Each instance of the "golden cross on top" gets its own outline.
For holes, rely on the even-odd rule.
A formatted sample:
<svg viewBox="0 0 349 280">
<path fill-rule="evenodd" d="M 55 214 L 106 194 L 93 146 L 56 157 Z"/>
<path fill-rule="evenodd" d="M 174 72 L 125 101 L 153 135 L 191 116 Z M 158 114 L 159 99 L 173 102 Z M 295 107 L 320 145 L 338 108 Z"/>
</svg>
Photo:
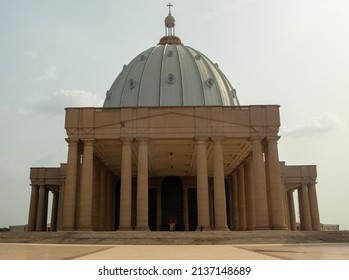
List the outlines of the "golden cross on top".
<svg viewBox="0 0 349 280">
<path fill-rule="evenodd" d="M 171 15 L 171 7 L 172 7 L 174 6 L 170 3 L 166 6 L 169 7 L 169 15 Z"/>
</svg>

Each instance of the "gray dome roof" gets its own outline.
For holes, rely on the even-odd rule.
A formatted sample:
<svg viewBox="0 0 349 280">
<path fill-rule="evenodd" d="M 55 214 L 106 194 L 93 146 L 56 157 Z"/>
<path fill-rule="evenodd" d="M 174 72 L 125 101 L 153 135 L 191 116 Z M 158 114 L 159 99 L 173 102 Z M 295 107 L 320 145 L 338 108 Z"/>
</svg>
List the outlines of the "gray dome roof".
<svg viewBox="0 0 349 280">
<path fill-rule="evenodd" d="M 217 66 L 204 55 L 193 48 L 179 44 L 173 44 L 162 43 L 143 52 L 133 59 L 122 71 L 116 79 L 107 93 L 103 107 L 138 107 L 161 106 L 238 106 L 239 102 L 236 95 L 236 92 L 227 79 Z M 169 36 L 163 38 L 178 38 Z"/>
<path fill-rule="evenodd" d="M 103 107 L 139 107 L 162 106 L 239 106 L 239 102 L 236 95 L 236 92 L 224 75 L 214 63 L 201 53 L 194 49 L 183 45 L 179 37 L 175 36 L 175 19 L 171 14 L 171 7 L 174 5 L 168 3 L 169 13 L 165 20 L 165 26 L 166 32 L 165 36 L 161 38 L 158 45 L 147 50 L 135 57 L 122 71 L 116 79 L 107 93 Z"/>
</svg>

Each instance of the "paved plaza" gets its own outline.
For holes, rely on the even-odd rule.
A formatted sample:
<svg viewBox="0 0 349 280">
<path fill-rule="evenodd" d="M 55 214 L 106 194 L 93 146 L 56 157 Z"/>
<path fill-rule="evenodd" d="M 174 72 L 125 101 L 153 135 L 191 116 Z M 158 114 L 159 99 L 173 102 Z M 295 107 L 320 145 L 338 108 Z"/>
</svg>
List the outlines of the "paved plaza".
<svg viewBox="0 0 349 280">
<path fill-rule="evenodd" d="M 75 259 L 82 260 L 184 260 L 349 260 L 349 243 L 306 244 L 268 244 L 230 245 L 99 245 L 45 244 L 21 244 L 15 243 L 8 244 L 2 243 L 0 246 L 0 260 L 71 260 Z"/>
<path fill-rule="evenodd" d="M 349 260 L 349 232 L 305 232 L 277 231 L 231 232 L 212 232 L 130 232 L 76 232 L 4 233 L 0 234 L 0 260 L 70 260 L 74 259 L 87 260 L 209 260 L 337 260 Z"/>
</svg>

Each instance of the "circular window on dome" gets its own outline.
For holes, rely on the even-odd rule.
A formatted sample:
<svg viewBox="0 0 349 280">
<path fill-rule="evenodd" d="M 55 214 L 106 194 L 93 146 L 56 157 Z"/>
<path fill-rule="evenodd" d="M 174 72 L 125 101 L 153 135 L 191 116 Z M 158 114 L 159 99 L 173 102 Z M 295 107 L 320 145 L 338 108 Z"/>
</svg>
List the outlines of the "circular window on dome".
<svg viewBox="0 0 349 280">
<path fill-rule="evenodd" d="M 201 58 L 201 57 L 198 53 L 195 57 L 196 60 L 200 60 Z"/>
<path fill-rule="evenodd" d="M 206 85 L 210 88 L 212 88 L 214 84 L 214 80 L 211 78 L 210 78 L 206 80 Z"/>
<path fill-rule="evenodd" d="M 140 60 L 143 61 L 146 59 L 146 56 L 142 54 L 140 57 Z"/>
<path fill-rule="evenodd" d="M 167 77 L 167 79 L 166 79 L 169 84 L 171 84 L 175 83 L 176 79 L 174 75 L 175 74 L 170 73 L 172 74 L 168 74 Z"/>
<path fill-rule="evenodd" d="M 136 86 L 136 81 L 134 79 L 130 79 L 128 82 L 129 88 L 132 89 Z"/>
<path fill-rule="evenodd" d="M 169 51 L 168 51 L 167 55 L 168 57 L 172 57 L 174 54 L 175 53 L 171 50 Z"/>
</svg>

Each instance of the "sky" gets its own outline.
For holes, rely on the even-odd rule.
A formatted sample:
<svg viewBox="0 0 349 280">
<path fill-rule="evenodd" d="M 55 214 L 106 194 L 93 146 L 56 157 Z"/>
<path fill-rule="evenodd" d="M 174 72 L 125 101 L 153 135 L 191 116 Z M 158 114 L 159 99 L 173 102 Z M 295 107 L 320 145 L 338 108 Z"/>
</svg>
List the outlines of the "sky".
<svg viewBox="0 0 349 280">
<path fill-rule="evenodd" d="M 349 176 L 349 0 L 173 0 L 172 14 L 176 19 L 176 33 L 184 44 L 198 50 L 217 63 L 236 90 L 241 105 L 280 104 L 281 124 L 279 146 L 279 159 L 289 165 L 317 165 L 317 191 L 321 223 L 340 224 L 340 229 L 349 230 Z M 164 19 L 168 15 L 167 1 L 161 0 L 138 1 L 96 0 L 30 0 L 0 0 L 0 168 L 0 227 L 27 223 L 30 195 L 29 167 L 56 167 L 67 161 L 67 146 L 64 126 L 65 106 L 102 107 L 106 92 L 124 66 L 144 50 L 156 45 L 165 32 Z"/>
</svg>

